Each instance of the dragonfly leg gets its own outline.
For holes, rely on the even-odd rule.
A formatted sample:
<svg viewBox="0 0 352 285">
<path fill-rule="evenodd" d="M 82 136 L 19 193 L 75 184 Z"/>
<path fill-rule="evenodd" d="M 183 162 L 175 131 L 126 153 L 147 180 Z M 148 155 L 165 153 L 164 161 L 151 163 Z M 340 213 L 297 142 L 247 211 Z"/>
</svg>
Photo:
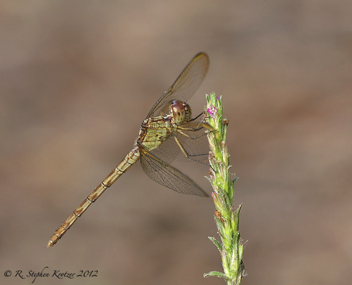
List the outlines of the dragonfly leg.
<svg viewBox="0 0 352 285">
<path fill-rule="evenodd" d="M 184 131 L 191 131 L 196 132 L 204 128 L 205 130 L 204 134 L 203 135 L 213 131 L 216 131 L 207 123 L 202 121 L 196 124 L 194 123 L 187 123 L 184 125 L 177 125 L 177 131 L 183 130 Z M 187 136 L 191 138 L 193 137 L 189 136 Z"/>
<path fill-rule="evenodd" d="M 182 134 L 183 135 L 188 138 L 193 139 L 191 140 L 196 140 L 202 138 L 205 134 L 206 136 L 208 132 L 205 132 L 201 135 L 197 137 L 194 137 L 186 133 L 179 129 L 178 128 L 178 133 Z M 188 131 L 189 131 L 189 129 L 185 129 Z"/>
<path fill-rule="evenodd" d="M 189 121 L 194 121 L 198 119 L 198 118 L 202 116 L 206 117 L 206 116 L 204 111 L 202 112 L 194 118 L 193 118 Z M 202 122 L 204 119 L 203 117 Z"/>
<path fill-rule="evenodd" d="M 206 128 L 207 130 L 214 131 L 214 130 L 207 122 L 208 115 L 207 115 L 205 111 L 202 112 L 194 118 L 191 119 L 190 122 L 196 121 L 199 117 L 203 116 L 203 117 L 199 123 L 199 126 Z"/>
<path fill-rule="evenodd" d="M 193 140 L 196 140 L 202 137 L 212 131 L 215 131 L 210 125 L 206 123 L 200 122 L 199 124 L 193 127 L 194 126 L 181 126 L 183 125 L 177 126 L 177 132 Z M 192 136 L 182 131 L 189 131 L 196 132 L 202 129 L 206 129 L 203 133 L 202 135 L 195 137 Z"/>
<path fill-rule="evenodd" d="M 202 161 L 195 159 L 193 158 L 199 156 L 208 155 L 207 153 L 205 154 L 201 154 L 193 155 L 189 154 L 185 148 L 183 146 L 179 139 L 175 136 L 173 136 L 177 144 L 186 158 L 208 166 L 210 165 Z M 184 134 L 187 136 L 189 135 Z"/>
</svg>

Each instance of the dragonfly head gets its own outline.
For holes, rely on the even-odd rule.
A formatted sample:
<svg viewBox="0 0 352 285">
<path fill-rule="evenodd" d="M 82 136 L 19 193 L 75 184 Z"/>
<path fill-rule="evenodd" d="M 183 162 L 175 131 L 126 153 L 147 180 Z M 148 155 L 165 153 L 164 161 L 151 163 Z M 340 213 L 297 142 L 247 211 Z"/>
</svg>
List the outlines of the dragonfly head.
<svg viewBox="0 0 352 285">
<path fill-rule="evenodd" d="M 181 124 L 190 121 L 191 117 L 191 109 L 189 105 L 185 102 L 183 102 L 179 100 L 172 100 L 170 104 L 170 114 L 171 114 L 173 118 L 173 122 L 177 124 Z"/>
</svg>

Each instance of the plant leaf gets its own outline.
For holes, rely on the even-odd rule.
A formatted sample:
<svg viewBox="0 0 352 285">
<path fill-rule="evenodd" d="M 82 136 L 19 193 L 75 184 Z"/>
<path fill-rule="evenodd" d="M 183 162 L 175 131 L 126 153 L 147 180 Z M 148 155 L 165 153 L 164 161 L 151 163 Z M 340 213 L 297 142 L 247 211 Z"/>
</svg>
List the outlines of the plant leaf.
<svg viewBox="0 0 352 285">
<path fill-rule="evenodd" d="M 213 237 L 208 237 L 218 249 L 221 254 L 222 250 L 222 246 L 220 242 L 218 241 Z"/>
</svg>

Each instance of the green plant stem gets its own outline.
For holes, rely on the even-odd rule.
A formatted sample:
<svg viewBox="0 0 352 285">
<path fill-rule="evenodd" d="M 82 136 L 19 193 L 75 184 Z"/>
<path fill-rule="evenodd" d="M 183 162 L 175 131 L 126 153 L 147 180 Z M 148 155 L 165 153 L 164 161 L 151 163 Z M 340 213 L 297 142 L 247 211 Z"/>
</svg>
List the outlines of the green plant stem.
<svg viewBox="0 0 352 285">
<path fill-rule="evenodd" d="M 228 150 L 226 146 L 226 137 L 228 121 L 223 118 L 223 114 L 222 97 L 217 97 L 214 93 L 206 96 L 207 102 L 206 112 L 208 113 L 208 123 L 214 130 L 208 133 L 208 138 L 210 149 L 209 161 L 211 167 L 210 174 L 207 178 L 211 184 L 213 189 L 212 196 L 215 207 L 215 213 L 214 217 L 220 238 L 219 242 L 213 237 L 208 237 L 219 250 L 221 257 L 224 272 L 212 271 L 203 275 L 204 277 L 213 276 L 222 278 L 226 281 L 228 285 L 240 285 L 242 278 L 246 275 L 242 258 L 244 245 L 240 238 L 239 225 L 239 217 L 241 205 L 235 209 L 233 206 L 233 197 L 234 193 L 233 188 L 237 178 L 232 179 L 232 175 L 229 171 L 230 167 L 230 162 Z"/>
</svg>

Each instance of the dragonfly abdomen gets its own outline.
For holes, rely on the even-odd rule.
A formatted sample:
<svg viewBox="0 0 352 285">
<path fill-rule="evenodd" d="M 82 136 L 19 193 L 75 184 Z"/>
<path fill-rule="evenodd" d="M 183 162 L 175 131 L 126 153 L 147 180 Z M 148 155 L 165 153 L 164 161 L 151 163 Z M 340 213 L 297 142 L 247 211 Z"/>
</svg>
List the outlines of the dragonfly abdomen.
<svg viewBox="0 0 352 285">
<path fill-rule="evenodd" d="M 48 247 L 54 245 L 66 232 L 81 215 L 87 210 L 89 206 L 99 198 L 104 192 L 108 188 L 124 173 L 134 164 L 138 161 L 140 156 L 140 152 L 138 147 L 134 147 L 125 157 L 115 168 L 96 188 L 73 212 L 65 221 L 55 232 L 48 242 Z"/>
</svg>

